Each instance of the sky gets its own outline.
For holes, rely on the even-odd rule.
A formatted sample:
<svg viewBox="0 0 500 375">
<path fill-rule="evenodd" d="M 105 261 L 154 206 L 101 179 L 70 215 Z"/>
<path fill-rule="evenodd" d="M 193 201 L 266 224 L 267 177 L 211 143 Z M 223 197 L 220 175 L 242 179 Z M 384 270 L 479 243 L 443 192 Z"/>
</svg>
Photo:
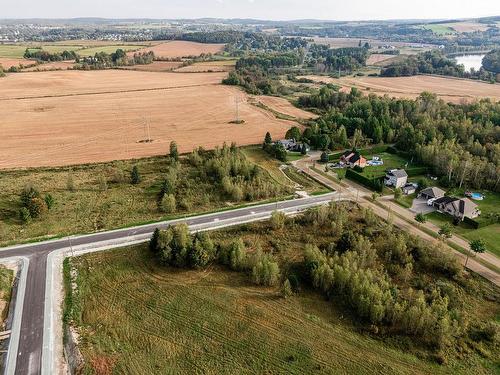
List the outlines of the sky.
<svg viewBox="0 0 500 375">
<path fill-rule="evenodd" d="M 0 0 L 0 18 L 63 18 L 86 17 L 121 18 L 200 18 L 204 17 L 225 18 L 251 18 L 271 20 L 313 19 L 336 20 L 413 19 L 465 18 L 500 15 L 500 0 L 41 0 Z"/>
</svg>

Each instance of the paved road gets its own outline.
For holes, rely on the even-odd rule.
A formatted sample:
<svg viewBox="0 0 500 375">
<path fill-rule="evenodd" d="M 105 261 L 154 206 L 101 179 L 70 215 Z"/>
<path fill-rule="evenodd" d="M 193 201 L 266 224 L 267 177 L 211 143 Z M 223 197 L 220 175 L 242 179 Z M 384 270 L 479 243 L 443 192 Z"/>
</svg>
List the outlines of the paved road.
<svg viewBox="0 0 500 375">
<path fill-rule="evenodd" d="M 15 257 L 29 257 L 29 262 L 19 336 L 19 343 L 15 368 L 8 369 L 10 373 L 22 375 L 40 374 L 47 365 L 42 366 L 42 350 L 44 330 L 44 319 L 47 271 L 47 258 L 50 253 L 68 248 L 86 246 L 91 247 L 96 244 L 113 241 L 125 241 L 139 236 L 149 235 L 158 227 L 163 228 L 179 222 L 184 222 L 191 226 L 201 226 L 205 228 L 218 227 L 225 221 L 230 225 L 254 218 L 263 218 L 275 210 L 297 210 L 327 203 L 336 197 L 336 193 L 330 193 L 324 195 L 243 208 L 222 212 L 169 221 L 130 228 L 37 243 L 17 246 L 0 249 L 0 260 Z M 11 339 L 17 334 L 13 331 Z"/>
</svg>

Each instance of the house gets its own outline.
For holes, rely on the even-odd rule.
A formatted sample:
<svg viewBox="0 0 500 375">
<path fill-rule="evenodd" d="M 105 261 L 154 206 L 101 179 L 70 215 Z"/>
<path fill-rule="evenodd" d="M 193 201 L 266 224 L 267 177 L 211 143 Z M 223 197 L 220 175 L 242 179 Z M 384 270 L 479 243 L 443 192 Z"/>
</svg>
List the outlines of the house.
<svg viewBox="0 0 500 375">
<path fill-rule="evenodd" d="M 346 151 L 340 158 L 340 162 L 350 167 L 358 166 L 362 168 L 366 167 L 367 163 L 367 160 L 358 152 L 353 150 L 351 151 Z"/>
<path fill-rule="evenodd" d="M 458 198 L 445 196 L 441 198 L 437 199 L 433 202 L 434 207 L 440 212 L 448 214 L 461 220 L 464 220 L 465 216 L 471 219 L 478 217 L 481 213 L 477 205 L 468 198 L 464 198 L 460 199 Z"/>
<path fill-rule="evenodd" d="M 407 184 L 408 176 L 405 170 L 401 169 L 394 169 L 388 171 L 384 179 L 385 181 L 385 185 L 387 186 L 391 186 L 395 188 L 401 188 L 405 186 Z"/>
<path fill-rule="evenodd" d="M 416 186 L 414 184 L 408 183 L 402 188 L 403 193 L 406 195 L 410 195 L 415 193 L 416 191 Z"/>
<path fill-rule="evenodd" d="M 424 189 L 419 193 L 418 198 L 429 200 L 430 199 L 437 199 L 441 198 L 445 196 L 445 191 L 439 188 L 435 187 L 429 187 L 425 189 Z"/>
<path fill-rule="evenodd" d="M 275 143 L 277 143 L 282 145 L 285 149 L 285 150 L 295 152 L 301 152 L 302 150 L 303 145 L 305 145 L 306 149 L 306 153 L 310 151 L 310 147 L 307 143 L 296 142 L 295 139 L 283 139 L 285 140 L 280 140 Z"/>
</svg>

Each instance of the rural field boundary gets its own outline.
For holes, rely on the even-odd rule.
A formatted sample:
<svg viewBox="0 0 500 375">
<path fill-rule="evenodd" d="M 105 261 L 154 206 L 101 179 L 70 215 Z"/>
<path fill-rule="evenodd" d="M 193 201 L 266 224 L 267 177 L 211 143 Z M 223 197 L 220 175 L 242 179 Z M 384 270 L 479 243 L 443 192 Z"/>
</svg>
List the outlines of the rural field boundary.
<svg viewBox="0 0 500 375">
<path fill-rule="evenodd" d="M 37 99 L 50 98 L 56 98 L 69 97 L 82 96 L 101 95 L 123 93 L 143 92 L 156 91 L 162 91 L 179 89 L 184 88 L 200 87 L 213 86 L 217 86 L 221 83 L 207 83 L 205 84 L 200 84 L 177 86 L 163 87 L 153 88 L 135 89 L 125 90 L 107 91 L 99 92 L 77 93 L 54 95 L 32 96 L 20 97 L 4 98 L 0 98 L 0 101 L 23 100 Z"/>
</svg>

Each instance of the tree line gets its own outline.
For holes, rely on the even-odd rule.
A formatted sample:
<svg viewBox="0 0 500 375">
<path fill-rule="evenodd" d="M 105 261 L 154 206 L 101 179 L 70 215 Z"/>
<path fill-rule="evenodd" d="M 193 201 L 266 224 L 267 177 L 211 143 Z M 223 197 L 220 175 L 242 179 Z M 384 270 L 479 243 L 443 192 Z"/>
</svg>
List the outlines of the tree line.
<svg viewBox="0 0 500 375">
<path fill-rule="evenodd" d="M 94 56 L 84 57 L 77 57 L 76 62 L 80 65 L 75 69 L 90 70 L 97 70 L 123 66 L 127 66 L 151 64 L 155 59 L 154 51 L 150 51 L 142 53 L 136 53 L 130 58 L 123 49 L 117 49 L 116 51 L 110 54 L 103 52 L 97 52 Z"/>
<path fill-rule="evenodd" d="M 459 64 L 453 59 L 447 58 L 441 51 L 433 50 L 426 52 L 409 56 L 402 61 L 391 64 L 386 67 L 382 68 L 380 75 L 384 77 L 412 76 L 419 74 L 433 74 L 465 78 L 470 78 L 493 82 L 496 82 L 496 75 L 491 71 L 485 67 L 478 70 L 466 71 L 463 65 Z"/>
<path fill-rule="evenodd" d="M 340 48 L 332 49 L 325 45 L 313 44 L 309 48 L 309 53 L 307 59 L 307 64 L 308 66 L 324 72 L 338 71 L 351 72 L 364 66 L 366 66 L 366 61 L 369 56 L 369 51 L 368 46 L 364 47 L 358 47 Z"/>
<path fill-rule="evenodd" d="M 25 51 L 24 56 L 25 59 L 35 59 L 41 61 L 59 61 L 76 60 L 79 58 L 78 54 L 74 51 L 69 51 L 65 50 L 61 52 L 50 53 L 40 48 L 38 49 L 27 48 Z"/>
<path fill-rule="evenodd" d="M 496 74 L 500 74 L 500 49 L 495 49 L 486 54 L 482 61 L 483 67 L 487 70 Z"/>
<path fill-rule="evenodd" d="M 443 177 L 441 182 L 446 185 L 469 186 L 500 191 L 500 104 L 485 100 L 467 104 L 448 104 L 429 93 L 423 93 L 416 100 L 381 97 L 374 95 L 364 96 L 354 88 L 348 93 L 341 92 L 332 85 L 323 87 L 313 95 L 301 97 L 298 102 L 301 107 L 321 109 L 323 115 L 304 131 L 302 138 L 315 148 L 332 150 L 380 143 L 393 144 L 399 149 L 414 155 L 422 162 L 432 168 L 435 173 Z"/>
</svg>

